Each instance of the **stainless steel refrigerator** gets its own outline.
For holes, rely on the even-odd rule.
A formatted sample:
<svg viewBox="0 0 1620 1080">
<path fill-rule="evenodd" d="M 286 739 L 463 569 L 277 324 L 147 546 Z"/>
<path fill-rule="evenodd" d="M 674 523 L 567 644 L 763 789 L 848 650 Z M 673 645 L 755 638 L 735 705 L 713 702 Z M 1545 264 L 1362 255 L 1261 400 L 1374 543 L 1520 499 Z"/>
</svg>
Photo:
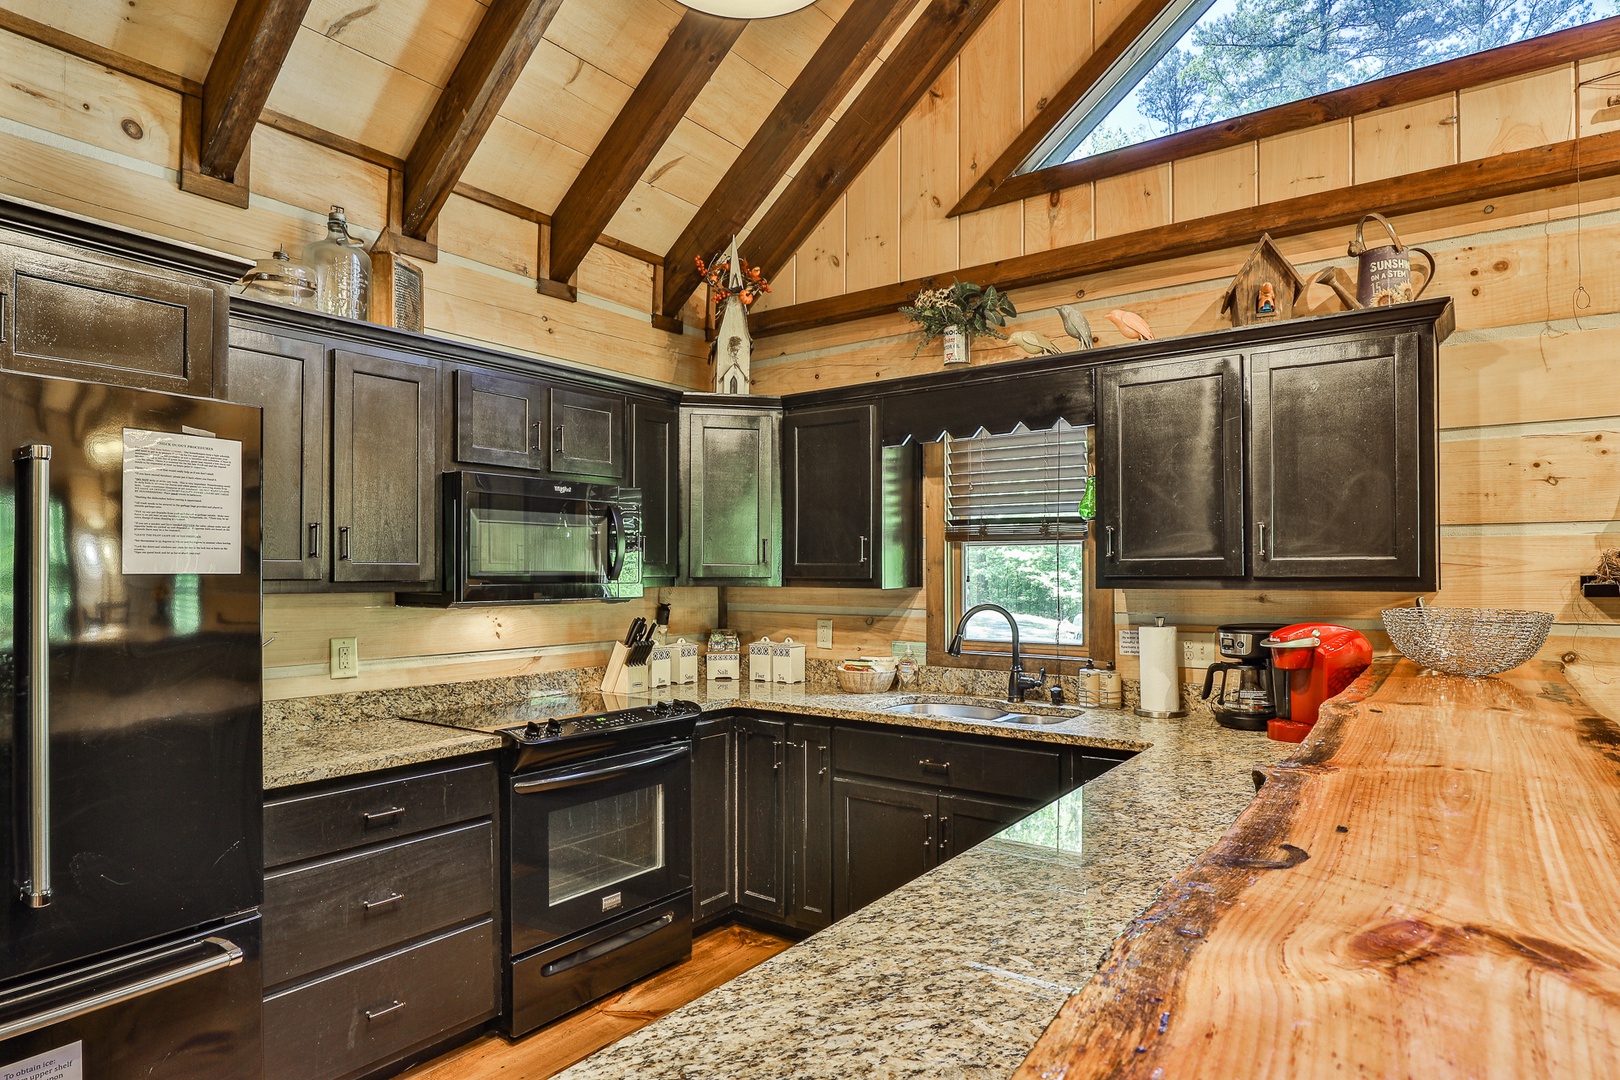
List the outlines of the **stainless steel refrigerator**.
<svg viewBox="0 0 1620 1080">
<path fill-rule="evenodd" d="M 262 890 L 260 579 L 260 413 L 253 407 L 55 379 L 0 373 L 0 760 L 0 1001 L 0 1078 L 45 1076 L 94 1080 L 253 1080 L 261 1075 L 258 907 Z"/>
</svg>

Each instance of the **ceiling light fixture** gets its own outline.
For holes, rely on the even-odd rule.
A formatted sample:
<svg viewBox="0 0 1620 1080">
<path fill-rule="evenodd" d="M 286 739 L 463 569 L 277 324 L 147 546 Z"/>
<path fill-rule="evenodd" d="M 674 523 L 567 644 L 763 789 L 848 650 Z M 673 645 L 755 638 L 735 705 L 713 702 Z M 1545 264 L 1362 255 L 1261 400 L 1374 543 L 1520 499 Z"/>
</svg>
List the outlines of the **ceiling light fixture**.
<svg viewBox="0 0 1620 1080">
<path fill-rule="evenodd" d="M 747 19 L 765 18 L 786 14 L 809 6 L 814 0 L 682 0 L 685 7 L 723 17 Z"/>
</svg>

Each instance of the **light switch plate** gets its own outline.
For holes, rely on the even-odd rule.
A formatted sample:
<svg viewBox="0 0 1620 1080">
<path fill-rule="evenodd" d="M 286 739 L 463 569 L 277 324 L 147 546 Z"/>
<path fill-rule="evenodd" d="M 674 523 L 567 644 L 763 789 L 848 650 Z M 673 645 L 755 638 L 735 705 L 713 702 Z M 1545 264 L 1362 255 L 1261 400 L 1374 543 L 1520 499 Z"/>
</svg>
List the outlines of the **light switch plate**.
<svg viewBox="0 0 1620 1080">
<path fill-rule="evenodd" d="M 330 638 L 330 677 L 334 679 L 353 678 L 358 677 L 359 669 L 357 637 Z"/>
<path fill-rule="evenodd" d="M 833 646 L 833 618 L 818 618 L 816 623 L 817 629 L 816 645 L 818 649 L 830 650 Z"/>
</svg>

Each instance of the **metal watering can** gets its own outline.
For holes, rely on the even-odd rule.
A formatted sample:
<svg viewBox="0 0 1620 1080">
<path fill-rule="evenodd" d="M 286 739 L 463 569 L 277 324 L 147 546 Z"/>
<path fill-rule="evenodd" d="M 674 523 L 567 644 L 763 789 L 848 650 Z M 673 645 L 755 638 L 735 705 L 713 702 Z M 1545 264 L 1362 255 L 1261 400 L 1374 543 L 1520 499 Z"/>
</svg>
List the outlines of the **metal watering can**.
<svg viewBox="0 0 1620 1080">
<path fill-rule="evenodd" d="M 1403 246 L 1388 220 L 1378 213 L 1368 213 L 1358 223 L 1354 240 L 1349 246 L 1348 254 L 1359 259 L 1356 300 L 1359 307 L 1375 307 L 1407 302 L 1417 299 L 1433 279 L 1436 269 L 1435 260 L 1429 252 L 1421 248 Z M 1389 238 L 1389 244 L 1369 248 L 1364 238 L 1364 225 L 1373 220 L 1383 227 Z M 1427 270 L 1420 285 L 1414 288 L 1410 253 L 1420 254 L 1427 265 Z"/>
</svg>

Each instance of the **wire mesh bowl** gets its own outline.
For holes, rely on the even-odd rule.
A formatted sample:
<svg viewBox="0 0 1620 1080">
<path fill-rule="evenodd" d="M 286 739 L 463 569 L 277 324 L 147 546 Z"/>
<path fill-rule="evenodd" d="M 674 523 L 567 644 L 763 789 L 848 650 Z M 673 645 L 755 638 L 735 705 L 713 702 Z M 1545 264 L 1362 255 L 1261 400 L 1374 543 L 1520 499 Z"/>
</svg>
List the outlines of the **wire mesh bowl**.
<svg viewBox="0 0 1620 1080">
<path fill-rule="evenodd" d="M 1552 614 L 1537 611 L 1479 608 L 1415 607 L 1382 610 L 1382 621 L 1395 649 L 1418 664 L 1448 674 L 1470 676 L 1492 675 L 1515 667 L 1531 659 L 1546 641 L 1554 618 Z"/>
</svg>

